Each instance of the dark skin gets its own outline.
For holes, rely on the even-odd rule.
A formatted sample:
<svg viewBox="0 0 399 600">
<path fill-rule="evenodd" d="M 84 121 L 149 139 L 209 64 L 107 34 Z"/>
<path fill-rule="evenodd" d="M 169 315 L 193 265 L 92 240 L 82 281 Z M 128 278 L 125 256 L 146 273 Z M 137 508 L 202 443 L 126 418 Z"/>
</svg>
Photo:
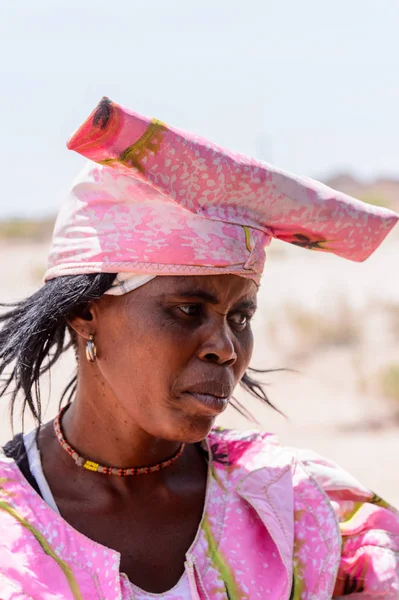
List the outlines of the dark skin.
<svg viewBox="0 0 399 600">
<path fill-rule="evenodd" d="M 160 472 L 134 477 L 106 476 L 79 468 L 57 442 L 50 422 L 42 429 L 39 440 L 44 472 L 62 516 L 77 530 L 97 542 L 121 553 L 121 569 L 133 583 L 149 592 L 160 593 L 174 586 L 183 573 L 186 552 L 194 541 L 203 513 L 207 476 L 207 463 L 197 444 L 208 435 L 217 415 L 229 404 L 227 400 L 247 369 L 254 348 L 250 322 L 256 308 L 257 286 L 250 280 L 231 275 L 185 277 L 158 277 L 139 289 L 120 297 L 105 296 L 93 302 L 78 316 L 71 317 L 70 324 L 76 333 L 79 370 L 76 398 L 63 418 L 62 426 L 66 439 L 82 455 L 103 465 L 125 467 L 153 465 L 174 455 L 182 442 L 186 443 L 183 455 L 171 466 Z M 97 347 L 97 359 L 93 364 L 86 361 L 84 344 L 92 333 Z"/>
</svg>

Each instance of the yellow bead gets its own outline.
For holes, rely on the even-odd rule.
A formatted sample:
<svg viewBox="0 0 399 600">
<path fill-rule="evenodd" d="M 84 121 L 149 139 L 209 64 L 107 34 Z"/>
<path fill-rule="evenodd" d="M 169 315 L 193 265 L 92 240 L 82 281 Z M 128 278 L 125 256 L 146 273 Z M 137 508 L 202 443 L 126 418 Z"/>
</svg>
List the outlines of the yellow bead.
<svg viewBox="0 0 399 600">
<path fill-rule="evenodd" d="M 99 464 L 92 461 L 87 460 L 84 464 L 83 467 L 88 470 L 93 471 L 97 471 L 99 466 Z"/>
</svg>

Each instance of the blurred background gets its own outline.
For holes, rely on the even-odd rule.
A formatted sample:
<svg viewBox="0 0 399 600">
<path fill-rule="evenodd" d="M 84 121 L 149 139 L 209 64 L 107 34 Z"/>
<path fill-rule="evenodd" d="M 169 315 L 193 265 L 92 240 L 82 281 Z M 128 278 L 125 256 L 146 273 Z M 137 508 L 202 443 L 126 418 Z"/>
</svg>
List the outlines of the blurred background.
<svg viewBox="0 0 399 600">
<path fill-rule="evenodd" d="M 83 159 L 65 149 L 65 140 L 104 95 L 138 111 L 205 136 L 220 144 L 273 163 L 288 170 L 320 179 L 333 187 L 371 203 L 399 210 L 399 35 L 399 3 L 395 0 L 338 0 L 330 4 L 316 0 L 204 0 L 200 3 L 172 0 L 120 1 L 112 4 L 97 0 L 21 0 L 0 5 L 0 21 L 2 142 L 0 152 L 2 187 L 0 206 L 0 301 L 11 301 L 25 297 L 41 286 L 54 216 Z M 399 507 L 399 227 L 365 264 L 351 264 L 337 258 L 274 242 L 270 249 L 260 294 L 260 308 L 254 324 L 256 347 L 253 365 L 263 369 L 284 368 L 292 370 L 263 375 L 270 399 L 286 417 L 239 393 L 240 402 L 251 411 L 258 424 L 250 423 L 230 408 L 223 416 L 220 423 L 242 428 L 257 427 L 276 432 L 284 444 L 310 447 L 341 463 L 363 482 Z M 73 357 L 67 356 L 44 384 L 48 401 L 47 417 L 54 417 L 62 390 L 74 369 Z M 11 436 L 6 397 L 0 402 L 0 444 Z M 17 418 L 14 430 L 22 428 Z"/>
</svg>

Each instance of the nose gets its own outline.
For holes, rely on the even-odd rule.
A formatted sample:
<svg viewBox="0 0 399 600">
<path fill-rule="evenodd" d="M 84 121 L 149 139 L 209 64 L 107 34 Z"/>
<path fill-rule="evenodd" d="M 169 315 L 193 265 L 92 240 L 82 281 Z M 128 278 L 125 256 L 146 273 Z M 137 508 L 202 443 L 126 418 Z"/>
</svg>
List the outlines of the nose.
<svg viewBox="0 0 399 600">
<path fill-rule="evenodd" d="M 203 361 L 226 366 L 231 366 L 235 364 L 237 360 L 237 356 L 228 326 L 224 324 L 221 326 L 215 326 L 208 334 L 201 345 L 198 352 L 198 357 Z"/>
</svg>

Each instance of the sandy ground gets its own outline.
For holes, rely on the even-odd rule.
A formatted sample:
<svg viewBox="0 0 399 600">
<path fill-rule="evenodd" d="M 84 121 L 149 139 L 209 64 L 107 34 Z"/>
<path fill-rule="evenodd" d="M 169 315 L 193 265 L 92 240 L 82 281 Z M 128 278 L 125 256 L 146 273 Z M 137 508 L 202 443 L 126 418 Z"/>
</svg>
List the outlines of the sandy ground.
<svg viewBox="0 0 399 600">
<path fill-rule="evenodd" d="M 292 367 L 297 373 L 281 372 L 264 376 L 270 398 L 286 415 L 286 419 L 259 402 L 239 393 L 241 400 L 254 414 L 261 429 L 276 432 L 282 443 L 310 448 L 338 462 L 360 480 L 389 501 L 399 507 L 399 403 L 389 402 L 375 384 L 375 374 L 386 364 L 399 361 L 399 332 L 395 325 L 399 322 L 399 241 L 397 233 L 364 264 L 353 264 L 336 258 L 278 244 L 270 253 L 260 293 L 259 311 L 254 323 L 256 346 L 253 365 L 261 368 Z M 37 289 L 44 268 L 47 244 L 30 245 L 0 245 L 1 301 L 8 301 L 24 297 Z M 321 343 L 317 335 L 317 324 L 332 318 L 340 307 L 334 327 L 344 329 L 355 319 L 361 334 L 361 339 L 344 342 Z M 73 358 L 68 356 L 53 372 L 46 416 L 50 418 L 55 414 L 61 391 L 73 372 Z M 299 333 L 288 325 L 298 307 L 314 314 L 313 324 Z M 220 419 L 220 424 L 241 428 L 255 427 L 230 408 Z M 6 441 L 11 435 L 8 417 L 7 399 L 3 398 L 0 407 L 0 443 Z"/>
</svg>

